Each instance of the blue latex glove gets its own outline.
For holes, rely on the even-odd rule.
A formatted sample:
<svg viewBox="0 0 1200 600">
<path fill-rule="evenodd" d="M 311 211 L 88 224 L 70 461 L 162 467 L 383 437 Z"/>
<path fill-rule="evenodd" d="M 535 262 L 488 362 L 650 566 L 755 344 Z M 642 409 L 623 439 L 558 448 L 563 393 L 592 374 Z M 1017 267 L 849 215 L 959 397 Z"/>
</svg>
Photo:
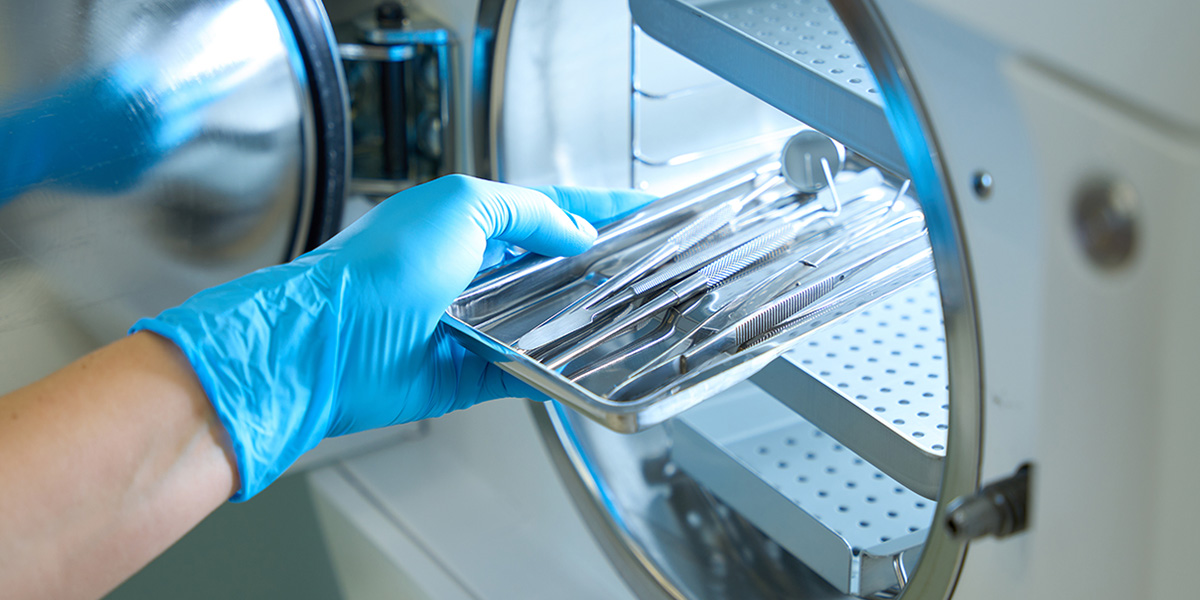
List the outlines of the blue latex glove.
<svg viewBox="0 0 1200 600">
<path fill-rule="evenodd" d="M 604 220 L 632 210 L 651 198 L 643 193 L 559 188 L 538 191 L 461 176 L 450 176 L 410 189 L 387 200 L 321 247 L 287 264 L 267 268 L 203 292 L 152 319 L 140 319 L 130 331 L 149 330 L 168 338 L 184 351 L 230 436 L 242 483 L 233 501 L 248 500 L 323 438 L 442 415 L 492 398 L 533 395 L 533 390 L 458 345 L 440 324 L 441 315 L 478 272 L 490 239 L 506 242 L 546 255 L 573 255 L 590 248 L 597 232 L 583 217 Z"/>
</svg>

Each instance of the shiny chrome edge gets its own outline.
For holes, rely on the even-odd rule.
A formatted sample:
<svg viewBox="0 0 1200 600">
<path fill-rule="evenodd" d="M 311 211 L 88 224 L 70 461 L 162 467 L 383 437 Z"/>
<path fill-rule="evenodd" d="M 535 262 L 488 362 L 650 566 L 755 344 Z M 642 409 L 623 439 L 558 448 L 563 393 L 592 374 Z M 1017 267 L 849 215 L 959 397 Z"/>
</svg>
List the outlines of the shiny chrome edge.
<svg viewBox="0 0 1200 600">
<path fill-rule="evenodd" d="M 271 4 L 278 7 L 289 26 L 303 63 L 302 82 L 307 101 L 303 135 L 306 140 L 304 186 L 294 239 L 287 260 L 316 247 L 340 230 L 348 175 L 351 171 L 349 94 L 332 26 L 322 3 L 316 0 L 273 0 Z"/>
<path fill-rule="evenodd" d="M 621 577 L 638 598 L 645 600 L 687 600 L 686 596 L 673 587 L 667 578 L 649 558 L 642 553 L 640 547 L 608 508 L 611 504 L 590 464 L 581 454 L 574 432 L 569 429 L 559 412 L 564 409 L 552 402 L 530 402 L 529 407 L 544 446 L 551 457 L 576 507 L 592 535 Z"/>
<path fill-rule="evenodd" d="M 648 558 L 641 553 L 637 544 L 613 518 L 594 472 L 581 455 L 573 432 L 569 431 L 554 411 L 561 410 L 554 402 L 530 402 L 529 407 L 542 441 L 574 503 L 590 532 L 620 576 L 638 597 L 649 600 L 686 600 Z M 473 174 L 485 178 L 498 179 L 503 176 L 498 154 L 498 130 L 502 105 L 505 63 L 517 0 L 480 0 L 472 49 L 473 55 L 470 98 L 472 120 Z"/>
<path fill-rule="evenodd" d="M 369 61 L 392 62 L 402 62 L 413 58 L 416 54 L 415 48 L 411 46 L 383 46 L 367 44 L 340 42 L 338 46 L 338 53 L 343 61 Z"/>
<path fill-rule="evenodd" d="M 830 0 L 871 67 L 886 101 L 888 119 L 903 151 L 929 222 L 945 316 L 952 404 L 948 451 L 940 498 L 953 498 L 978 488 L 982 429 L 982 366 L 973 285 L 954 192 L 945 185 L 946 166 L 940 161 L 939 147 L 923 105 L 884 18 L 872 0 Z M 576 436 L 560 413 L 565 409 L 552 403 L 532 403 L 530 408 L 545 445 L 588 528 L 633 592 L 642 598 L 683 600 L 684 596 L 639 547 L 612 512 L 603 483 L 580 452 Z M 496 131 L 503 88 L 504 57 L 516 0 L 481 0 L 478 30 L 486 35 L 476 38 L 472 97 L 475 134 L 476 173 L 486 176 L 499 177 L 501 170 L 496 152 Z M 939 501 L 937 517 L 916 570 L 912 571 L 904 597 L 945 598 L 952 593 L 966 555 L 966 545 L 949 539 L 943 522 L 945 506 Z"/>
<path fill-rule="evenodd" d="M 885 111 L 902 150 L 926 216 L 940 286 L 946 332 L 950 398 L 948 442 L 939 500 L 944 500 L 972 493 L 978 488 L 982 448 L 983 396 L 983 372 L 978 320 L 968 251 L 963 240 L 961 218 L 953 189 L 948 186 L 947 170 L 931 120 L 897 43 L 874 0 L 830 0 L 833 7 L 870 66 L 885 101 Z M 920 560 L 902 596 L 926 599 L 947 598 L 952 594 L 966 556 L 967 544 L 951 539 L 945 526 L 945 502 L 939 501 L 935 519 Z"/>
<path fill-rule="evenodd" d="M 517 0 L 480 0 L 477 14 L 476 29 L 472 46 L 472 65 L 470 99 L 473 156 L 472 173 L 479 177 L 498 180 L 503 178 L 498 149 L 498 134 L 504 89 L 504 77 L 509 37 L 511 33 Z"/>
<path fill-rule="evenodd" d="M 441 321 L 460 344 L 550 397 L 554 397 L 584 416 L 614 432 L 632 434 L 662 422 L 670 417 L 644 416 L 651 411 L 643 410 L 642 404 L 657 404 L 637 401 L 624 404 L 608 400 L 594 394 L 589 390 L 549 369 L 544 365 L 522 353 L 516 351 L 450 314 L 444 314 Z"/>
</svg>

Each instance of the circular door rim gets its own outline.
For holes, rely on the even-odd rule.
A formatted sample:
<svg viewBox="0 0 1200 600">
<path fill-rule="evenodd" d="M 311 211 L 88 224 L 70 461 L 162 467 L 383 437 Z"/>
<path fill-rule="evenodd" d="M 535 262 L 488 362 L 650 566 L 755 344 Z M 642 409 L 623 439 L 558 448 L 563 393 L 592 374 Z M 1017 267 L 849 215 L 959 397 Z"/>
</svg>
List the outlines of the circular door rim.
<svg viewBox="0 0 1200 600">
<path fill-rule="evenodd" d="M 978 488 L 982 424 L 982 368 L 974 291 L 957 202 L 947 181 L 939 145 L 923 103 L 890 30 L 873 0 L 832 0 L 832 4 L 871 67 L 879 85 L 893 130 L 902 132 L 897 137 L 928 220 L 946 324 L 951 405 L 948 447 L 938 508 L 917 569 L 912 573 L 902 597 L 941 598 L 951 596 L 965 557 L 966 543 L 950 538 L 943 521 L 946 501 L 973 492 Z M 557 413 L 563 409 L 552 403 L 531 408 L 547 446 L 590 529 L 634 592 L 641 597 L 685 599 L 621 526 L 620 519 L 609 513 L 603 485 Z"/>
<path fill-rule="evenodd" d="M 293 241 L 284 260 L 289 260 L 320 245 L 340 230 L 348 177 L 351 172 L 349 94 L 333 29 L 322 3 L 316 0 L 271 0 L 270 4 L 280 10 L 280 28 L 286 26 L 291 33 L 301 64 L 294 66 L 304 88 L 307 105 L 304 122 L 305 154 L 304 190 L 302 194 Z"/>
</svg>

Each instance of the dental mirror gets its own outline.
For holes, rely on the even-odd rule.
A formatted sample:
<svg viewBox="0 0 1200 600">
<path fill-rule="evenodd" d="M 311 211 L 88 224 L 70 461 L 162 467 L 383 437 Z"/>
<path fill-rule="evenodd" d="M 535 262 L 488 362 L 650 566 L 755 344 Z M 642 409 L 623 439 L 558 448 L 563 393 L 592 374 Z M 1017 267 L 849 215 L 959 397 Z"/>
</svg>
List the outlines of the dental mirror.
<svg viewBox="0 0 1200 600">
<path fill-rule="evenodd" d="M 819 131 L 807 129 L 792 136 L 782 150 L 782 173 L 787 183 L 802 193 L 816 193 L 824 189 L 843 167 L 845 160 L 845 147 Z"/>
</svg>

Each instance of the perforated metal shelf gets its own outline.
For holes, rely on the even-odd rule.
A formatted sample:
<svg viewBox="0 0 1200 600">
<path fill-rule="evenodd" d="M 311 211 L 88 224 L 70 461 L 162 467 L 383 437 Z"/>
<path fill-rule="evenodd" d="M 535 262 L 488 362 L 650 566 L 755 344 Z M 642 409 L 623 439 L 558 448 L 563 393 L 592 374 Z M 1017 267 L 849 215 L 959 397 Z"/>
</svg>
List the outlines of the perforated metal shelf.
<svg viewBox="0 0 1200 600">
<path fill-rule="evenodd" d="M 915 565 L 933 515 L 935 503 L 912 492 L 831 437 L 760 390 L 743 384 L 684 413 L 671 424 L 672 458 L 677 465 L 792 554 L 846 594 L 871 594 L 901 585 L 894 565 Z"/>
<path fill-rule="evenodd" d="M 896 174 L 906 175 L 907 167 L 883 111 L 881 97 L 861 55 L 827 0 L 631 0 L 630 6 L 636 23 L 648 34 L 669 47 L 788 114 L 844 143 L 848 147 Z"/>
<path fill-rule="evenodd" d="M 892 477 L 926 498 L 937 497 L 947 436 L 948 398 L 945 341 L 939 292 L 935 278 L 930 276 L 909 286 L 885 300 L 808 335 L 799 347 L 771 363 L 751 379 L 754 383 Z"/>
</svg>

